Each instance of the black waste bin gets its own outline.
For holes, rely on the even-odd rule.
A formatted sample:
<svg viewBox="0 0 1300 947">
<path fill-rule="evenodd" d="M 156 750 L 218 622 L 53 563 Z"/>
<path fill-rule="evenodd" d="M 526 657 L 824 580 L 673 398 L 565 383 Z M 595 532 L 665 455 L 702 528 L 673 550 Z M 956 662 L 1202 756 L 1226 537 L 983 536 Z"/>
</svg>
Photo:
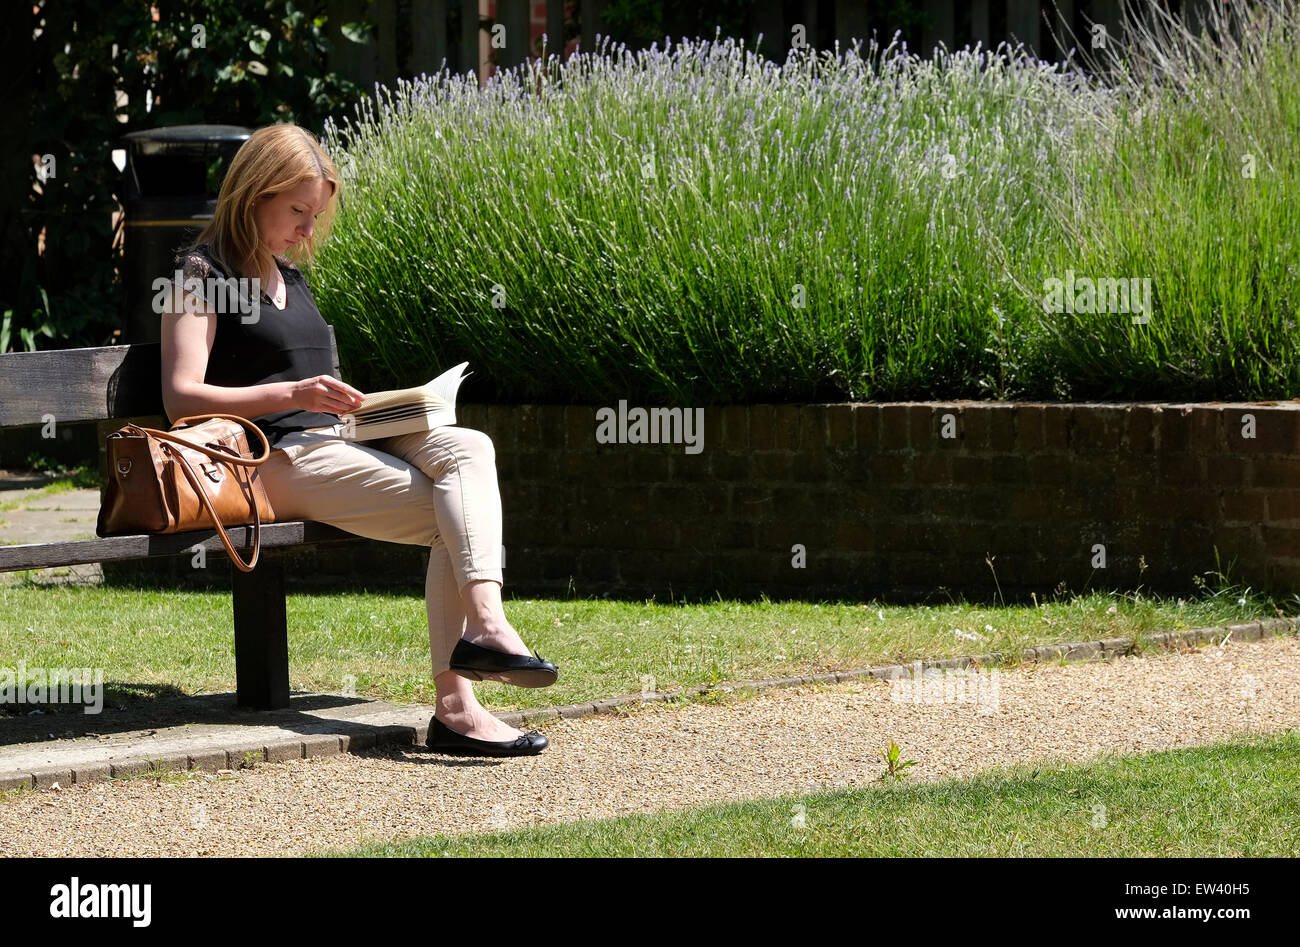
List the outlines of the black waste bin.
<svg viewBox="0 0 1300 947">
<path fill-rule="evenodd" d="M 131 132 L 121 137 L 126 153 L 123 277 L 125 286 L 124 342 L 155 342 L 160 340 L 160 318 L 153 305 L 155 279 L 173 277 L 175 253 L 190 244 L 214 213 L 219 184 L 233 156 L 253 132 L 242 126 L 201 124 L 172 126 Z"/>
</svg>

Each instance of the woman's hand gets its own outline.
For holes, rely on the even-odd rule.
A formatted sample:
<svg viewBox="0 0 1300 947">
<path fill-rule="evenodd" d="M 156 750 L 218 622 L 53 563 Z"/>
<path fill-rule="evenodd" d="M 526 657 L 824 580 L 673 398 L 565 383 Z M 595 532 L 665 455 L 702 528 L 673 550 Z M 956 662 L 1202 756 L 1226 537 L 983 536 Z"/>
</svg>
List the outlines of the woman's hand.
<svg viewBox="0 0 1300 947">
<path fill-rule="evenodd" d="M 356 389 L 330 375 L 319 375 L 314 377 L 291 383 L 291 400 L 293 405 L 301 410 L 342 415 L 354 411 L 362 402 L 364 395 Z"/>
</svg>

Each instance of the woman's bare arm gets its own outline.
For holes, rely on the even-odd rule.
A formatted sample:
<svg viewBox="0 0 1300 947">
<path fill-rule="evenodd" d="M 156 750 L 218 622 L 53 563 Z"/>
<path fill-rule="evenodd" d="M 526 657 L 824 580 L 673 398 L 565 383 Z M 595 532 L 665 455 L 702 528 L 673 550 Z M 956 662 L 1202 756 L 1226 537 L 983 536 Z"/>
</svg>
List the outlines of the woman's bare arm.
<svg viewBox="0 0 1300 947">
<path fill-rule="evenodd" d="M 363 393 L 330 375 L 321 375 L 299 381 L 276 382 L 244 387 L 224 387 L 207 384 L 203 381 L 215 336 L 218 314 L 211 312 L 202 300 L 190 295 L 187 306 L 179 288 L 172 293 L 170 311 L 162 314 L 161 341 L 163 401 L 166 413 L 173 424 L 178 418 L 207 414 L 229 414 L 249 418 L 295 409 L 336 414 L 347 414 L 360 405 Z"/>
</svg>

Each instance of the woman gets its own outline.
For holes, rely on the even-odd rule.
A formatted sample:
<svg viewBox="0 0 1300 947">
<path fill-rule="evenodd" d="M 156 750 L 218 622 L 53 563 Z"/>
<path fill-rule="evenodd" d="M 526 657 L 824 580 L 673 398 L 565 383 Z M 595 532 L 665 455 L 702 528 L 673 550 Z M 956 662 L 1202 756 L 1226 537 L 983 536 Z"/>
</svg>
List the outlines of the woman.
<svg viewBox="0 0 1300 947">
<path fill-rule="evenodd" d="M 501 512 L 492 441 L 484 432 L 454 426 L 362 443 L 342 438 L 341 416 L 359 407 L 363 393 L 333 377 L 329 332 L 304 278 L 287 257 L 311 260 L 328 231 L 339 200 L 340 181 L 329 157 L 309 131 L 287 123 L 258 129 L 238 151 L 220 188 L 216 212 L 193 248 L 177 258 L 184 277 L 162 319 L 163 400 L 169 418 L 228 413 L 257 422 L 274 448 L 259 473 L 277 520 L 318 520 L 369 538 L 430 546 L 426 598 L 436 705 L 427 745 L 436 751 L 498 756 L 536 754 L 548 746 L 547 738 L 534 730 L 524 733 L 498 720 L 478 703 L 470 679 L 491 679 L 533 688 L 555 683 L 558 668 L 529 651 L 504 615 L 501 599 Z M 219 279 L 243 277 L 243 312 L 222 312 L 221 297 L 204 293 Z"/>
</svg>

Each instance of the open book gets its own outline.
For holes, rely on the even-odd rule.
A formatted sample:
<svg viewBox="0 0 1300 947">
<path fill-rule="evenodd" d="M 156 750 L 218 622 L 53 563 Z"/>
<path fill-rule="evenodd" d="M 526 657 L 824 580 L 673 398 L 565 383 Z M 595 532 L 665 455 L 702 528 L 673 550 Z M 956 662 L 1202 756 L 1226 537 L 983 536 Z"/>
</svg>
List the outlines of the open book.
<svg viewBox="0 0 1300 947">
<path fill-rule="evenodd" d="M 426 384 L 418 387 L 367 394 L 361 405 L 353 414 L 341 416 L 345 424 L 343 436 L 355 440 L 369 440 L 428 430 L 438 427 L 455 424 L 455 399 L 461 383 L 468 373 L 464 371 L 469 362 L 462 362 Z"/>
</svg>

